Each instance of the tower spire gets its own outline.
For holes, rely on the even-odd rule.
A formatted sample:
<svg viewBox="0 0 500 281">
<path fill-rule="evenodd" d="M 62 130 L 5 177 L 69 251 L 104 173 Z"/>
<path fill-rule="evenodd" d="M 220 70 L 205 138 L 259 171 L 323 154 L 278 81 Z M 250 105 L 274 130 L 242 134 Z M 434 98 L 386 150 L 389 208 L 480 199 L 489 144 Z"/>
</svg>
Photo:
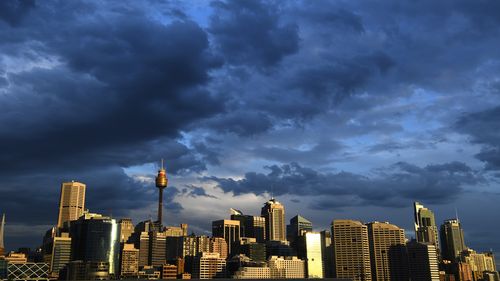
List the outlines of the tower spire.
<svg viewBox="0 0 500 281">
<path fill-rule="evenodd" d="M 3 252 L 4 248 L 5 250 L 4 241 L 4 236 L 5 218 L 5 213 L 3 213 L 2 218 L 0 225 L 0 252 Z"/>
</svg>

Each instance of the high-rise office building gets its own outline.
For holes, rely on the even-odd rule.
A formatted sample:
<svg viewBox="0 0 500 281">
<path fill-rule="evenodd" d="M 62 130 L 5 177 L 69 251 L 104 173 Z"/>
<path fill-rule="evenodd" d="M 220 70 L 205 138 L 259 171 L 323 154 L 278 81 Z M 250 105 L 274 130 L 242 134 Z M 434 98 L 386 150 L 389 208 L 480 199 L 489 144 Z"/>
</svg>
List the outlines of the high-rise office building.
<svg viewBox="0 0 500 281">
<path fill-rule="evenodd" d="M 148 261 L 148 265 L 157 267 L 161 266 L 166 263 L 166 235 L 164 232 L 152 231 L 149 234 L 149 248 L 150 246 L 149 253 L 150 255 Z"/>
<path fill-rule="evenodd" d="M 407 243 L 407 245 L 409 270 L 410 280 L 415 281 L 440 281 L 439 274 L 438 261 L 437 252 L 434 245 L 426 243 L 422 243 L 415 241 L 411 241 Z"/>
<path fill-rule="evenodd" d="M 80 260 L 86 262 L 103 262 L 108 264 L 109 268 L 110 274 L 114 274 L 118 272 L 119 242 L 119 233 L 117 221 L 109 217 L 98 214 L 85 213 L 84 215 L 77 220 L 70 223 L 70 236 L 72 239 L 72 243 L 71 252 L 72 260 Z"/>
<path fill-rule="evenodd" d="M 240 237 L 240 221 L 234 220 L 218 220 L 212 222 L 212 235 L 215 237 L 220 237 L 224 238 L 227 244 L 228 250 L 228 255 L 231 255 L 233 252 L 233 244 L 238 241 L 239 241 Z"/>
<path fill-rule="evenodd" d="M 332 223 L 332 237 L 333 259 L 333 266 L 332 268 L 335 278 L 348 278 L 354 281 L 372 281 L 370 261 L 370 256 L 367 226 L 358 221 L 350 220 L 334 220 Z"/>
<path fill-rule="evenodd" d="M 399 280 L 408 280 L 408 269 L 407 256 L 404 248 L 406 243 L 405 238 L 404 229 L 387 222 L 372 222 L 367 224 L 368 228 L 368 235 L 370 247 L 370 252 L 372 275 L 372 280 L 394 281 Z"/>
<path fill-rule="evenodd" d="M 50 267 L 51 277 L 59 277 L 59 271 L 64 268 L 66 264 L 68 264 L 71 259 L 71 247 L 72 241 L 70 237 L 69 238 L 69 233 L 61 233 L 60 235 L 53 238 L 52 247 L 52 251 L 50 257 L 51 257 L 49 265 Z"/>
<path fill-rule="evenodd" d="M 138 276 L 139 264 L 139 250 L 135 248 L 133 244 L 124 243 L 121 248 L 120 263 L 120 276 L 126 278 L 132 278 Z"/>
<path fill-rule="evenodd" d="M 332 278 L 333 274 L 331 269 L 333 264 L 332 257 L 333 259 L 333 250 L 331 244 L 331 235 L 330 231 L 326 230 L 320 231 L 321 239 L 322 258 L 323 262 L 323 272 L 324 278 Z"/>
<path fill-rule="evenodd" d="M 305 218 L 299 215 L 294 216 L 291 220 L 290 218 L 290 223 L 287 227 L 287 235 L 288 241 L 292 242 L 294 240 L 298 237 L 303 235 L 306 232 L 312 231 L 312 222 L 311 222 Z"/>
<path fill-rule="evenodd" d="M 298 257 L 305 261 L 306 277 L 309 278 L 324 278 L 323 269 L 323 264 L 321 242 L 321 234 L 316 232 L 308 232 L 304 233 L 299 237 L 297 239 L 299 252 Z"/>
<path fill-rule="evenodd" d="M 255 238 L 240 238 L 240 240 L 237 244 L 236 250 L 236 254 L 240 255 L 244 255 L 254 262 L 264 262 L 266 259 L 266 247 L 264 243 L 257 243 Z"/>
<path fill-rule="evenodd" d="M 423 243 L 430 244 L 434 245 L 439 255 L 439 247 L 438 230 L 435 221 L 434 213 L 430 209 L 426 208 L 422 204 L 418 202 L 414 202 L 414 223 L 416 238 L 417 242 Z"/>
<path fill-rule="evenodd" d="M 5 214 L 3 214 L 2 217 L 2 219 L 0 223 L 0 256 L 6 255 L 5 254 L 4 235 L 5 219 Z"/>
<path fill-rule="evenodd" d="M 219 253 L 210 253 L 202 252 L 194 258 L 192 275 L 193 279 L 206 279 L 221 278 L 226 277 L 226 259 L 220 257 Z"/>
<path fill-rule="evenodd" d="M 265 203 L 261 210 L 261 216 L 265 218 L 266 228 L 266 241 L 286 241 L 285 216 L 285 210 L 284 206 L 275 199 L 271 198 L 270 200 Z"/>
<path fill-rule="evenodd" d="M 442 249 L 441 254 L 443 259 L 451 261 L 456 261 L 460 255 L 466 248 L 464 240 L 464 234 L 461 225 L 460 221 L 457 219 L 450 219 L 445 221 L 443 225 L 441 225 L 440 231 L 441 245 Z"/>
<path fill-rule="evenodd" d="M 255 238 L 257 243 L 262 243 L 266 240 L 266 236 L 265 229 L 266 229 L 265 218 L 257 216 L 245 215 L 239 211 L 232 209 L 231 220 L 235 220 L 240 221 L 240 237 L 246 237 Z"/>
<path fill-rule="evenodd" d="M 480 280 L 484 278 L 484 272 L 493 272 L 497 271 L 494 255 L 490 252 L 482 253 L 478 253 L 471 249 L 467 249 L 462 252 L 460 259 L 464 262 L 470 265 L 471 270 L 474 278 L 474 280 Z"/>
<path fill-rule="evenodd" d="M 228 242 L 227 244 L 226 239 L 225 239 L 221 237 L 211 237 L 209 241 L 209 252 L 212 253 L 218 253 L 220 257 L 226 259 L 229 257 L 228 254 L 230 252 Z"/>
<path fill-rule="evenodd" d="M 134 231 L 134 226 L 132 220 L 129 218 L 126 218 L 122 219 L 118 222 L 120 231 L 120 243 L 126 243 L 129 241 L 128 240 Z"/>
<path fill-rule="evenodd" d="M 82 183 L 72 181 L 62 183 L 60 196 L 58 220 L 57 227 L 62 228 L 66 222 L 74 221 L 80 218 L 84 214 L 85 208 L 85 197 L 86 185 Z"/>
<path fill-rule="evenodd" d="M 149 265 L 150 247 L 150 239 L 149 232 L 144 231 L 140 233 L 139 238 L 138 244 L 139 252 L 139 266 L 141 267 Z"/>
</svg>

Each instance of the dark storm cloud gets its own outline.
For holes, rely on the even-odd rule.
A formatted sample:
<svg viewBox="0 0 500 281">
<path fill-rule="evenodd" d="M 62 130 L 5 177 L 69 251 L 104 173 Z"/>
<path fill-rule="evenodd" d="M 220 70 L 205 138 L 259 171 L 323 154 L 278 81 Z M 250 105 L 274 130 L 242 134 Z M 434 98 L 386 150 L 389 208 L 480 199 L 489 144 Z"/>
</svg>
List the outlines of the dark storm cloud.
<svg viewBox="0 0 500 281">
<path fill-rule="evenodd" d="M 471 113 L 461 117 L 455 125 L 456 129 L 471 136 L 473 142 L 479 143 L 484 145 L 480 153 L 475 156 L 486 164 L 486 169 L 495 170 L 500 170 L 500 107 L 495 107 L 481 112 Z"/>
<path fill-rule="evenodd" d="M 180 129 L 196 120 L 207 117 L 221 110 L 223 104 L 212 94 L 197 87 L 207 82 L 209 70 L 217 66 L 217 59 L 209 53 L 206 33 L 193 21 L 174 21 L 166 25 L 136 14 L 125 16 L 113 16 L 85 21 L 85 10 L 73 21 L 62 23 L 50 18 L 43 26 L 29 26 L 30 22 L 38 23 L 37 18 L 51 16 L 53 12 L 47 6 L 33 11 L 33 19 L 21 28 L 5 30 L 1 33 L 22 33 L 31 34 L 41 40 L 41 46 L 29 46 L 25 47 L 49 56 L 55 56 L 64 64 L 49 68 L 36 68 L 16 73 L 6 73 L 10 86 L 8 92 L 1 97 L 1 108 L 0 145 L 4 151 L 0 159 L 0 166 L 3 172 L 28 168 L 41 164 L 59 166 L 66 161 L 69 154 L 75 160 L 75 166 L 119 163 L 125 166 L 144 163 L 151 160 L 151 155 L 167 151 L 162 145 L 170 146 L 183 153 L 169 152 L 182 160 L 175 165 L 185 162 L 185 166 L 176 167 L 173 172 L 183 169 L 202 170 L 205 166 L 189 155 L 192 151 L 170 143 L 165 137 L 177 138 Z M 163 143 L 153 144 L 158 138 L 163 138 Z M 127 149 L 135 156 L 127 157 Z M 54 34 L 52 28 L 60 31 Z"/>
<path fill-rule="evenodd" d="M 272 187 L 274 195 L 281 195 L 286 194 L 302 196 L 311 196 L 320 195 L 326 197 L 318 200 L 317 205 L 310 205 L 314 208 L 324 209 L 340 207 L 332 203 L 327 207 L 332 198 L 342 198 L 346 201 L 339 206 L 367 205 L 399 207 L 404 207 L 407 201 L 420 200 L 431 203 L 446 203 L 460 195 L 464 185 L 473 185 L 483 182 L 482 176 L 463 163 L 455 162 L 420 167 L 404 162 L 399 162 L 388 167 L 378 169 L 373 176 L 365 176 L 348 172 L 324 173 L 293 163 L 280 166 L 275 165 L 266 167 L 270 172 L 266 174 L 252 172 L 246 173 L 244 178 L 240 180 L 229 178 L 208 177 L 204 180 L 214 181 L 226 192 L 232 192 L 236 194 L 254 193 L 259 195 L 270 192 Z"/>
<path fill-rule="evenodd" d="M 280 9 L 279 4 L 265 1 L 238 0 L 236 1 L 215 1 L 211 3 L 215 11 L 211 19 L 209 30 L 213 35 L 220 50 L 230 63 L 237 64 L 264 66 L 271 66 L 281 61 L 285 56 L 297 52 L 299 40 L 297 26 L 291 23 L 284 23 L 280 21 Z"/>
<path fill-rule="evenodd" d="M 10 1 L 0 1 L 0 19 L 12 26 L 18 25 L 22 20 L 29 12 L 35 5 L 35 0 L 12 0 Z"/>
</svg>

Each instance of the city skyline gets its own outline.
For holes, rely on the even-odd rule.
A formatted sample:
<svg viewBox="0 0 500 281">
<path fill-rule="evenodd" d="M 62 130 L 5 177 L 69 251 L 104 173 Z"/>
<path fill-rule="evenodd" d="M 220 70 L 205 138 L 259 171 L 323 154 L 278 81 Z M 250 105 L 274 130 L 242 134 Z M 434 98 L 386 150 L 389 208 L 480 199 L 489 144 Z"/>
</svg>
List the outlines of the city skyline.
<svg viewBox="0 0 500 281">
<path fill-rule="evenodd" d="M 500 4 L 496 1 L 408 1 L 390 0 L 375 4 L 362 1 L 193 1 L 66 1 L 0 0 L 0 178 L 0 214 L 6 213 L 5 245 L 8 250 L 39 246 L 47 229 L 58 224 L 61 182 L 79 181 L 85 184 L 85 208 L 116 219 L 131 218 L 135 223 L 158 216 L 158 192 L 153 171 L 160 170 L 159 159 L 164 158 L 169 183 L 163 191 L 163 225 L 189 224 L 191 230 L 199 234 L 211 234 L 211 221 L 229 217 L 229 208 L 239 209 L 245 214 L 259 216 L 263 204 L 273 197 L 286 206 L 285 224 L 298 213 L 312 222 L 315 230 L 328 229 L 333 219 L 351 219 L 365 222 L 387 221 L 404 229 L 407 236 L 413 236 L 413 201 L 420 202 L 434 212 L 437 228 L 458 211 L 467 246 L 479 251 L 500 250 L 498 217 L 500 196 L 500 93 L 499 86 Z M 80 214 L 83 204 L 73 214 Z"/>
</svg>

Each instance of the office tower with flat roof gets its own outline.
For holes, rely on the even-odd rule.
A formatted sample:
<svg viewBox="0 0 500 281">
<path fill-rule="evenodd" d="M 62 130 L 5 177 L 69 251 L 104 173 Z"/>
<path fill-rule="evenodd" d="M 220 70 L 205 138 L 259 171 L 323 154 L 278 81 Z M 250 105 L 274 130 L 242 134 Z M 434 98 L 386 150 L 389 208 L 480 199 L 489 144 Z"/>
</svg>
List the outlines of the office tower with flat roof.
<svg viewBox="0 0 500 281">
<path fill-rule="evenodd" d="M 441 245 L 442 249 L 441 254 L 443 259 L 451 261 L 457 261 L 460 255 L 466 248 L 464 240 L 464 234 L 461 225 L 460 221 L 457 219 L 450 219 L 445 221 L 443 225 L 441 225 L 440 231 Z"/>
<path fill-rule="evenodd" d="M 348 278 L 354 281 L 372 281 L 370 260 L 370 256 L 368 234 L 368 227 L 359 221 L 349 220 L 334 220 L 332 223 L 332 237 L 333 259 L 333 266 L 332 268 L 335 278 Z"/>
<path fill-rule="evenodd" d="M 148 265 L 158 267 L 163 265 L 166 261 L 166 235 L 164 232 L 152 231 L 149 234 L 149 253 L 150 255 L 148 261 Z"/>
<path fill-rule="evenodd" d="M 270 269 L 271 279 L 292 279 L 296 278 L 299 279 L 305 278 L 305 262 L 302 260 L 294 256 L 292 257 L 283 257 L 271 256 L 268 261 L 268 265 Z"/>
<path fill-rule="evenodd" d="M 240 222 L 236 220 L 218 220 L 212 222 L 212 235 L 215 237 L 220 237 L 224 238 L 227 244 L 228 250 L 228 257 L 234 253 L 232 248 L 234 243 L 240 239 Z"/>
<path fill-rule="evenodd" d="M 368 235 L 370 247 L 370 252 L 372 275 L 372 280 L 382 280 L 387 281 L 404 280 L 408 280 L 408 271 L 407 256 L 405 253 L 405 238 L 404 229 L 387 222 L 372 222 L 367 224 L 368 228 Z"/>
<path fill-rule="evenodd" d="M 195 257 L 193 263 L 193 270 L 192 275 L 193 279 L 206 279 L 221 278 L 226 277 L 226 259 L 220 257 L 219 253 L 210 253 L 202 252 Z"/>
<path fill-rule="evenodd" d="M 0 256 L 6 255 L 5 254 L 4 235 L 5 219 L 5 214 L 3 214 L 2 217 L 2 219 L 0 223 Z"/>
<path fill-rule="evenodd" d="M 466 263 L 469 264 L 474 278 L 474 280 L 479 280 L 484 278 L 484 272 L 493 272 L 497 271 L 494 255 L 490 252 L 482 253 L 478 253 L 471 249 L 465 249 L 461 254 L 461 260 Z"/>
<path fill-rule="evenodd" d="M 411 241 L 407 243 L 407 245 L 409 270 L 410 280 L 415 281 L 438 281 L 440 280 L 439 276 L 438 259 L 436 250 L 433 244 L 422 243 L 415 241 Z"/>
<path fill-rule="evenodd" d="M 120 235 L 120 243 L 127 243 L 131 235 L 133 234 L 134 230 L 134 226 L 132 220 L 129 218 L 124 218 L 120 220 L 119 219 L 118 225 L 119 223 Z"/>
<path fill-rule="evenodd" d="M 110 274 L 114 274 L 118 272 L 119 242 L 120 239 L 117 221 L 109 217 L 97 214 L 86 213 L 76 221 L 72 221 L 70 225 L 70 236 L 72 239 L 72 245 L 71 250 L 72 260 L 80 260 L 86 262 L 103 262 L 108 263 Z"/>
<path fill-rule="evenodd" d="M 237 242 L 236 252 L 237 254 L 244 255 L 249 258 L 250 258 L 251 261 L 258 262 L 264 262 L 266 259 L 266 248 L 264 243 L 257 243 L 255 238 L 240 238 L 240 240 L 238 244 Z"/>
<path fill-rule="evenodd" d="M 286 241 L 285 215 L 285 209 L 283 205 L 275 199 L 271 198 L 270 200 L 265 203 L 261 210 L 261 216 L 265 218 L 266 228 L 266 241 Z"/>
<path fill-rule="evenodd" d="M 85 208 L 85 197 L 86 185 L 79 182 L 72 181 L 62 183 L 61 188 L 58 219 L 57 226 L 59 228 L 63 228 L 65 223 L 77 220 L 84 214 Z"/>
<path fill-rule="evenodd" d="M 309 278 L 324 278 L 323 269 L 322 253 L 321 244 L 321 234 L 316 232 L 309 231 L 304 233 L 300 236 L 299 236 L 297 241 L 299 245 L 298 249 L 299 249 L 298 257 L 305 261 L 306 277 Z"/>
<path fill-rule="evenodd" d="M 59 236 L 53 237 L 51 257 L 49 265 L 50 269 L 51 277 L 57 278 L 59 275 L 59 271 L 64 268 L 67 263 L 71 260 L 71 248 L 72 240 L 69 236 L 69 233 L 61 233 Z"/>
<path fill-rule="evenodd" d="M 134 244 L 125 243 L 121 245 L 120 264 L 120 277 L 125 278 L 135 278 L 138 276 L 139 264 L 139 250 L 134 247 Z"/>
<path fill-rule="evenodd" d="M 241 211 L 236 210 L 232 209 L 231 220 L 235 220 L 240 221 L 240 237 L 246 237 L 255 238 L 258 243 L 262 243 L 266 240 L 266 236 L 265 229 L 266 229 L 265 218 L 257 216 L 247 215 L 242 214 Z"/>
<path fill-rule="evenodd" d="M 414 202 L 414 223 L 416 238 L 417 242 L 423 243 L 430 244 L 434 245 L 438 254 L 439 254 L 439 247 L 438 230 L 435 221 L 434 213 L 429 209 L 424 207 L 424 205 L 418 202 Z"/>
<path fill-rule="evenodd" d="M 326 230 L 320 231 L 321 239 L 322 258 L 323 262 L 323 272 L 324 278 L 332 278 L 333 276 L 332 270 L 331 270 L 333 262 L 332 259 L 333 254 L 333 250 L 331 244 L 331 235 L 330 231 Z"/>
</svg>

